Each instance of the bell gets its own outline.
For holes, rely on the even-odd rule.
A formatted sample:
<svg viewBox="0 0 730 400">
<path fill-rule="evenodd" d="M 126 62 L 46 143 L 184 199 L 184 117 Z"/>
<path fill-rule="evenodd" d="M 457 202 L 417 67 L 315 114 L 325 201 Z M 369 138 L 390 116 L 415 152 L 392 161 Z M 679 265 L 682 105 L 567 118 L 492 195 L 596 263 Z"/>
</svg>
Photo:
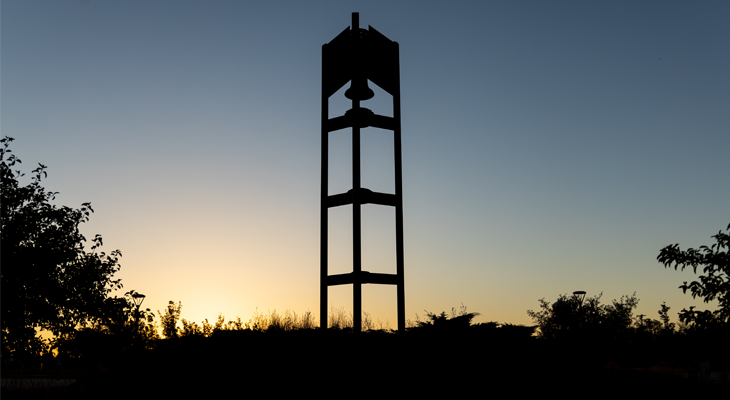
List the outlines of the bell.
<svg viewBox="0 0 730 400">
<path fill-rule="evenodd" d="M 356 79 L 351 79 L 351 87 L 345 91 L 345 95 L 348 99 L 353 100 L 357 100 L 361 101 L 368 100 L 374 97 L 374 92 L 369 88 L 367 83 L 367 79 Z"/>
</svg>

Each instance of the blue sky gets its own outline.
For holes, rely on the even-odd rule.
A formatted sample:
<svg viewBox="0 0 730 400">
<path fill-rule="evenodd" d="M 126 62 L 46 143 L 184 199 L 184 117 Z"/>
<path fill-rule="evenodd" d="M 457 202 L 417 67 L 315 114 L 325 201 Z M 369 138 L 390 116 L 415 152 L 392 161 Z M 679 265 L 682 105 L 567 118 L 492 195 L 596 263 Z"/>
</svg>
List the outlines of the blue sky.
<svg viewBox="0 0 730 400">
<path fill-rule="evenodd" d="M 218 316 L 249 318 L 255 310 L 318 311 L 321 47 L 350 25 L 352 12 L 360 12 L 360 26 L 370 25 L 400 45 L 407 318 L 463 305 L 483 315 L 477 320 L 530 324 L 526 311 L 538 307 L 537 299 L 584 289 L 590 297 L 603 291 L 605 301 L 636 292 L 640 312 L 654 318 L 663 300 L 676 312 L 691 305 L 705 306 L 676 287 L 695 275 L 665 270 L 655 259 L 662 247 L 678 242 L 683 249 L 712 243 L 711 237 L 730 223 L 730 134 L 730 4 L 726 2 L 457 2 L 389 2 L 5 1 L 0 7 L 0 127 L 2 135 L 16 138 L 12 148 L 28 172 L 38 161 L 49 167 L 45 188 L 60 192 L 57 203 L 75 207 L 89 200 L 96 211 L 84 229 L 88 237 L 102 233 L 106 250 L 120 249 L 124 290 L 134 289 L 148 296 L 143 306 L 162 311 L 168 300 L 183 301 L 183 318 L 196 321 Z M 363 269 L 386 272 L 394 269 L 393 210 L 371 206 L 363 210 Z M 363 135 L 363 185 L 373 190 L 392 191 L 392 147 L 384 130 Z M 349 209 L 330 211 L 332 235 L 330 261 L 334 272 L 349 272 Z M 331 194 L 349 189 L 350 136 L 345 133 L 331 139 Z M 365 286 L 363 310 L 395 327 L 395 288 Z M 330 288 L 331 307 L 351 309 L 350 287 Z M 379 90 L 364 106 L 387 115 L 389 97 Z M 349 108 L 342 90 L 330 100 L 331 117 Z"/>
</svg>

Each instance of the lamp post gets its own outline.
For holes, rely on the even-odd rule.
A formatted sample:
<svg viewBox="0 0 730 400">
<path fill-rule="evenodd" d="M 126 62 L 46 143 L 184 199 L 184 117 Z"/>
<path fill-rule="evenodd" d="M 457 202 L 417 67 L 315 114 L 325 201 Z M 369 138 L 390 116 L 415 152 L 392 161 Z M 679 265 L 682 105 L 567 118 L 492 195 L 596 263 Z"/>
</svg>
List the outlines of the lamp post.
<svg viewBox="0 0 730 400">
<path fill-rule="evenodd" d="M 575 291 L 574 290 L 573 295 L 574 300 L 578 303 L 578 308 L 579 314 L 578 326 L 582 331 L 582 316 L 580 311 L 582 310 L 582 304 L 586 295 L 586 291 Z"/>
<path fill-rule="evenodd" d="M 131 296 L 136 307 L 135 322 L 138 327 L 139 316 L 139 313 L 140 307 L 146 296 L 142 294 L 138 293 L 135 293 L 131 295 Z"/>
<path fill-rule="evenodd" d="M 578 302 L 578 306 L 581 307 L 583 302 L 586 295 L 586 292 L 584 291 L 574 291 L 573 293 L 574 299 Z"/>
</svg>

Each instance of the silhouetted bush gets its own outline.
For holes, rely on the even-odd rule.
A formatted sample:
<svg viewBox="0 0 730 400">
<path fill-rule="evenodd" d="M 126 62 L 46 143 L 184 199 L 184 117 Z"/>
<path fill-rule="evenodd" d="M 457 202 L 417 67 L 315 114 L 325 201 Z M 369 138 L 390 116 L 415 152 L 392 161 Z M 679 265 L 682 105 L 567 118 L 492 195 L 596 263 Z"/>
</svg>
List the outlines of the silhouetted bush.
<svg viewBox="0 0 730 400">
<path fill-rule="evenodd" d="M 471 313 L 467 312 L 466 307 L 462 305 L 459 312 L 457 315 L 456 309 L 452 308 L 450 318 L 444 311 L 440 314 L 436 314 L 426 311 L 426 320 L 422 321 L 417 317 L 415 325 L 411 330 L 423 330 L 445 332 L 464 331 L 470 328 L 473 319 L 480 314 L 475 312 Z"/>
<path fill-rule="evenodd" d="M 613 300 L 611 304 L 601 304 L 602 293 L 594 297 L 588 298 L 581 304 L 576 298 L 565 295 L 559 295 L 557 301 L 551 304 L 543 299 L 539 299 L 540 311 L 527 310 L 527 314 L 533 319 L 537 326 L 537 333 L 539 338 L 548 339 L 574 339 L 590 337 L 594 339 L 609 340 L 626 340 L 632 331 L 633 315 L 633 310 L 637 307 L 639 299 L 635 295 L 629 296 L 623 296 L 618 300 Z"/>
</svg>

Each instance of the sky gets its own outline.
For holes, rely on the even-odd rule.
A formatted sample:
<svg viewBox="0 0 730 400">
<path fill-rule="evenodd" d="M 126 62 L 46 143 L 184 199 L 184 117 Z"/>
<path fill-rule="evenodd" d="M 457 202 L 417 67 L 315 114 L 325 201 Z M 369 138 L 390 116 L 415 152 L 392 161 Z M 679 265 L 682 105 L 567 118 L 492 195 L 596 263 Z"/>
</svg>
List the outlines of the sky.
<svg viewBox="0 0 730 400">
<path fill-rule="evenodd" d="M 48 166 L 44 188 L 58 193 L 56 204 L 76 207 L 90 201 L 95 212 L 81 230 L 90 239 L 101 233 L 105 251 L 121 250 L 121 291 L 135 290 L 147 296 L 142 307 L 163 311 L 169 301 L 182 302 L 182 318 L 200 323 L 217 317 L 249 319 L 255 312 L 319 312 L 319 253 L 321 48 L 351 24 L 351 12 L 360 12 L 360 27 L 372 26 L 400 46 L 406 312 L 407 320 L 460 307 L 482 314 L 474 320 L 531 325 L 527 310 L 539 308 L 538 298 L 554 302 L 558 295 L 584 289 L 589 297 L 603 293 L 603 303 L 635 293 L 640 300 L 637 312 L 655 319 L 663 301 L 674 317 L 682 308 L 715 309 L 677 287 L 698 277 L 690 270 L 666 269 L 655 259 L 663 247 L 678 242 L 682 249 L 715 243 L 711 237 L 730 224 L 730 77 L 730 2 L 720 1 L 686 2 L 479 1 L 469 2 L 388 1 L 28 1 L 4 0 L 0 5 L 0 135 L 16 138 L 11 147 L 28 176 L 38 162 Z M 390 207 L 363 206 L 363 270 L 395 273 L 395 213 Z M 362 183 L 374 191 L 393 192 L 393 148 L 387 131 L 369 128 L 362 135 Z M 330 273 L 351 272 L 351 207 L 330 209 Z M 335 194 L 351 188 L 350 134 L 345 130 L 332 133 L 328 192 Z M 375 322 L 394 329 L 397 324 L 395 286 L 364 285 L 363 308 Z M 329 308 L 352 311 L 352 290 L 350 285 L 329 288 Z M 377 96 L 361 105 L 389 116 L 391 97 L 372 84 Z M 349 83 L 329 100 L 331 118 L 343 114 L 350 106 L 343 94 Z"/>
</svg>

